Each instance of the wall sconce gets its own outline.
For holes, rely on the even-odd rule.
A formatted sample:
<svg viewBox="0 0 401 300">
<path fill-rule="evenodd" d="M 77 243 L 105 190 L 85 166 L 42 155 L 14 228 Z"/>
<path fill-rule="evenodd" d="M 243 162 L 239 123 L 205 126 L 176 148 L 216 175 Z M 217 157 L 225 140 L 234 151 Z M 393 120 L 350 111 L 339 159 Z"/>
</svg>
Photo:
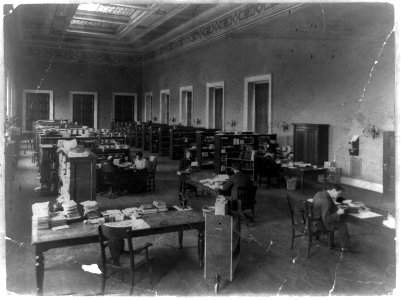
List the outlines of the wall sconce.
<svg viewBox="0 0 401 300">
<path fill-rule="evenodd" d="M 153 121 L 156 122 L 158 118 L 156 116 L 155 118 L 154 116 Z"/>
<path fill-rule="evenodd" d="M 233 119 L 232 120 L 227 122 L 227 124 L 232 128 L 230 129 L 235 130 L 237 123 L 237 121 Z"/>
<path fill-rule="evenodd" d="M 196 120 L 196 124 L 199 125 L 201 124 L 201 121 L 198 117 Z"/>
<path fill-rule="evenodd" d="M 279 128 L 277 129 L 282 129 L 284 132 L 288 130 L 289 128 L 289 124 L 284 121 L 276 121 L 275 123 L 275 127 Z"/>
<path fill-rule="evenodd" d="M 380 132 L 380 130 L 379 129 L 374 126 L 376 125 L 370 125 L 372 126 L 367 126 L 369 127 L 363 129 L 363 131 L 362 131 L 364 136 L 368 137 L 371 136 L 374 140 L 375 138 L 375 137 L 379 136 Z"/>
<path fill-rule="evenodd" d="M 176 122 L 176 118 L 174 117 L 173 118 L 172 116 L 171 121 L 173 124 Z"/>
</svg>

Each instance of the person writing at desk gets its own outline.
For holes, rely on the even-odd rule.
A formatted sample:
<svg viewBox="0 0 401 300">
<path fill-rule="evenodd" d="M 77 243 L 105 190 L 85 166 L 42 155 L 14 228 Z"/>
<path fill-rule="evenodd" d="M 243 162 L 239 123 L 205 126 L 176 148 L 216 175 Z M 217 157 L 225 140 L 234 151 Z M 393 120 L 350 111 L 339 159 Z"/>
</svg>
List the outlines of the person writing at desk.
<svg viewBox="0 0 401 300">
<path fill-rule="evenodd" d="M 330 230 L 334 230 L 338 231 L 340 239 L 340 251 L 349 251 L 348 247 L 348 243 L 349 237 L 347 225 L 343 217 L 344 213 L 343 209 L 337 206 L 338 202 L 337 201 L 343 190 L 342 186 L 337 184 L 333 184 L 328 187 L 326 191 L 318 191 L 313 198 L 313 206 L 315 217 L 319 217 L 323 220 L 321 224 L 314 224 L 315 228 L 318 229 L 320 228 Z"/>
<path fill-rule="evenodd" d="M 230 176 L 229 180 L 225 183 L 223 184 L 222 189 L 223 193 L 227 193 L 229 192 L 233 199 L 238 199 L 238 194 L 237 192 L 239 187 L 252 188 L 253 188 L 253 184 L 251 179 L 249 175 L 241 171 L 241 166 L 240 162 L 235 162 L 231 165 L 232 171 L 233 169 L 234 174 Z"/>
<path fill-rule="evenodd" d="M 142 152 L 137 152 L 136 157 L 134 162 L 135 168 L 135 169 L 139 171 L 142 170 L 146 170 L 146 161 L 144 157 Z"/>
<path fill-rule="evenodd" d="M 190 172 L 191 168 L 191 162 L 192 164 L 191 156 L 191 152 L 187 149 L 186 151 L 185 149 L 185 154 L 184 158 L 181 159 L 179 165 L 178 171 L 185 172 Z"/>
</svg>

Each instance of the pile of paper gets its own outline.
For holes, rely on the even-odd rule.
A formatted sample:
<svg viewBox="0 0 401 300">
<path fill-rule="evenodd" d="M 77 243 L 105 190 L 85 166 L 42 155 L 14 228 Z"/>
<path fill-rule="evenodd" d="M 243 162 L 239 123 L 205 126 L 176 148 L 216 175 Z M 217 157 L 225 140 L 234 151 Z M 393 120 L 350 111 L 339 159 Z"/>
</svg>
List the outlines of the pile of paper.
<svg viewBox="0 0 401 300">
<path fill-rule="evenodd" d="M 143 214 L 157 213 L 158 210 L 157 209 L 154 205 L 150 204 L 142 204 L 139 208 L 139 212 Z"/>
<path fill-rule="evenodd" d="M 55 214 L 54 212 L 50 218 L 50 226 L 51 228 L 66 225 L 67 223 L 67 221 L 65 217 L 62 212 L 56 212 Z"/>
<path fill-rule="evenodd" d="M 153 204 L 157 209 L 158 212 L 163 212 L 168 210 L 166 204 L 166 202 L 165 201 L 157 200 L 153 202 Z"/>
<path fill-rule="evenodd" d="M 71 201 L 65 201 L 62 205 L 64 210 L 64 214 L 67 218 L 68 219 L 72 219 L 79 218 L 80 216 L 77 209 L 77 203 L 73 200 L 69 200 Z"/>
<path fill-rule="evenodd" d="M 103 212 L 102 213 L 103 217 L 107 220 L 112 221 L 120 221 L 124 220 L 124 215 L 121 210 L 115 209 L 111 210 L 107 210 Z"/>
<path fill-rule="evenodd" d="M 88 200 L 80 203 L 83 206 L 84 210 L 84 215 L 88 217 L 88 219 L 98 218 L 100 215 L 97 202 L 95 201 Z"/>
<path fill-rule="evenodd" d="M 134 207 L 130 208 L 126 208 L 122 210 L 123 213 L 126 217 L 131 218 L 132 218 L 133 214 L 136 217 L 138 217 L 138 209 L 137 207 Z"/>
<path fill-rule="evenodd" d="M 48 229 L 49 227 L 49 219 L 50 221 L 49 212 L 49 202 L 44 202 L 40 203 L 36 203 L 32 205 L 32 210 L 33 214 L 32 219 L 37 225 L 38 230 L 39 229 Z"/>
</svg>

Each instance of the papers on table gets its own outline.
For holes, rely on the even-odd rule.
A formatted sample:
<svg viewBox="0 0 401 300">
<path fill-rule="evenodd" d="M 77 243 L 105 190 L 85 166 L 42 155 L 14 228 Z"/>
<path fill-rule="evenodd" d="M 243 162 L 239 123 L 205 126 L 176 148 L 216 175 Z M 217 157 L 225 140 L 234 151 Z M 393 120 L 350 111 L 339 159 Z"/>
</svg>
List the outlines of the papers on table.
<svg viewBox="0 0 401 300">
<path fill-rule="evenodd" d="M 384 220 L 383 221 L 383 225 L 389 228 L 394 229 L 395 229 L 395 218 L 393 217 L 388 217 L 388 219 Z"/>
<path fill-rule="evenodd" d="M 67 223 L 67 221 L 65 217 L 62 212 L 61 212 L 52 213 L 52 214 L 50 218 L 50 227 L 53 228 L 66 225 Z"/>
<path fill-rule="evenodd" d="M 350 213 L 350 215 L 354 216 L 361 219 L 364 219 L 377 217 L 381 217 L 382 215 L 369 211 L 361 211 L 358 213 Z"/>
<path fill-rule="evenodd" d="M 188 206 L 184 208 L 179 207 L 174 205 L 173 208 L 177 210 L 178 211 L 185 211 L 194 210 L 192 208 Z"/>
<path fill-rule="evenodd" d="M 102 214 L 105 218 L 110 220 L 110 218 L 114 218 L 115 221 L 120 221 L 124 220 L 124 215 L 122 211 L 117 209 L 113 209 L 115 210 L 107 210 L 103 212 L 102 213 Z"/>
<path fill-rule="evenodd" d="M 67 218 L 68 219 L 73 219 L 80 218 L 80 216 L 77 209 L 77 203 L 73 200 L 69 200 L 71 201 L 66 201 L 62 204 L 64 212 L 64 214 Z"/>
<path fill-rule="evenodd" d="M 84 213 L 88 218 L 89 219 L 98 218 L 100 215 L 98 208 L 98 205 L 96 201 L 95 201 L 88 200 L 80 203 L 83 207 L 84 209 Z"/>
<path fill-rule="evenodd" d="M 149 224 L 147 224 L 144 220 L 140 219 L 134 219 L 130 220 L 126 220 L 115 222 L 105 223 L 104 225 L 106 226 L 118 228 L 130 227 L 131 225 L 132 230 L 145 229 L 150 228 Z"/>
<path fill-rule="evenodd" d="M 33 214 L 32 219 L 37 225 L 38 230 L 39 229 L 48 229 L 49 227 L 49 222 L 50 218 L 49 213 L 49 202 L 44 202 L 40 203 L 34 203 L 32 206 L 32 210 Z"/>
</svg>

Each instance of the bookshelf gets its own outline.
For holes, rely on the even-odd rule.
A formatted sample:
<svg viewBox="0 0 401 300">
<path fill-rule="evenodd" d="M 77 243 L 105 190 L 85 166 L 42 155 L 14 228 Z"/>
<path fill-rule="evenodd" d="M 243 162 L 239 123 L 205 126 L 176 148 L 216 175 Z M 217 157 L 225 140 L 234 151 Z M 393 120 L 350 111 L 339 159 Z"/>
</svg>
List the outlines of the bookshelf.
<svg viewBox="0 0 401 300">
<path fill-rule="evenodd" d="M 143 124 L 142 135 L 142 150 L 150 150 L 151 138 L 151 124 L 147 123 L 145 123 Z"/>
<path fill-rule="evenodd" d="M 142 133 L 143 129 L 143 123 L 136 123 L 135 126 L 135 131 L 134 129 L 135 135 L 135 147 L 138 148 L 142 148 L 143 146 L 143 139 L 142 141 L 143 135 Z"/>
<path fill-rule="evenodd" d="M 168 156 L 170 153 L 170 131 L 171 127 L 160 127 L 159 130 L 159 155 L 162 156 Z"/>
<path fill-rule="evenodd" d="M 159 131 L 161 127 L 168 128 L 170 128 L 170 126 L 165 124 L 152 124 L 150 128 L 150 149 L 149 149 L 151 153 L 159 153 L 160 140 L 160 136 Z"/>
<path fill-rule="evenodd" d="M 215 160 L 214 164 L 216 173 L 225 173 L 233 162 L 240 162 L 243 171 L 249 173 L 254 179 L 255 173 L 254 159 L 256 155 L 269 151 L 273 151 L 275 154 L 276 148 L 276 142 L 277 134 L 255 134 L 251 133 L 239 134 L 223 133 L 215 135 Z"/>
<path fill-rule="evenodd" d="M 40 156 L 39 167 L 41 190 L 44 193 L 48 193 L 57 194 L 59 188 L 58 163 L 57 146 L 49 144 L 41 144 L 40 147 Z"/>
<path fill-rule="evenodd" d="M 211 130 L 198 131 L 196 134 L 196 144 L 197 158 L 200 168 L 210 168 L 214 166 L 215 148 L 215 135 L 216 129 L 209 129 Z"/>
<path fill-rule="evenodd" d="M 183 126 L 183 127 L 172 128 L 170 131 L 170 158 L 174 160 L 183 158 L 185 149 L 193 149 L 195 152 L 196 146 L 196 132 L 199 128 Z"/>
</svg>

